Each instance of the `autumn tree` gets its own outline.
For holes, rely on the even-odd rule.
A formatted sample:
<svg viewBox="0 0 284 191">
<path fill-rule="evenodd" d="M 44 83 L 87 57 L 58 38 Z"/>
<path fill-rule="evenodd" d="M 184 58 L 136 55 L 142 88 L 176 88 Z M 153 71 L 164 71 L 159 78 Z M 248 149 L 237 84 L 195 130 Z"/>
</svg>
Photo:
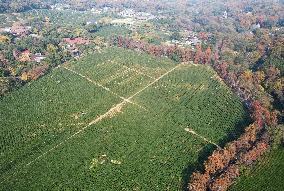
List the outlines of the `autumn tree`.
<svg viewBox="0 0 284 191">
<path fill-rule="evenodd" d="M 205 64 L 209 64 L 211 60 L 211 58 L 212 52 L 210 47 L 209 45 L 205 52 L 204 61 L 205 59 L 204 63 L 205 61 Z"/>
<path fill-rule="evenodd" d="M 202 49 L 200 44 L 199 43 L 196 47 L 196 51 L 194 59 L 194 63 L 197 64 L 201 63 L 202 62 L 203 54 Z"/>
<path fill-rule="evenodd" d="M 202 174 L 198 172 L 194 172 L 191 176 L 190 180 L 191 180 L 189 184 L 189 190 L 192 191 L 203 191 L 207 189 L 208 181 L 209 183 L 210 178 L 209 174 Z"/>
</svg>

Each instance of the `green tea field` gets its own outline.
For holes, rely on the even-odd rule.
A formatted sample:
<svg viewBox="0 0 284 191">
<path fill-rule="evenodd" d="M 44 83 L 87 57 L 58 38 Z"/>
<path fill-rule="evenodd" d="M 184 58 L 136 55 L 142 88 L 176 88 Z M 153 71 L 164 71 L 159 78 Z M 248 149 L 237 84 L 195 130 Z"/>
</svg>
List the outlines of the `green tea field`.
<svg viewBox="0 0 284 191">
<path fill-rule="evenodd" d="M 210 67 L 188 63 L 175 63 L 169 59 L 152 57 L 146 54 L 115 48 L 108 48 L 99 53 L 88 55 L 78 61 L 62 65 L 47 75 L 4 97 L 0 101 L 0 190 L 94 190 L 98 191 L 139 190 L 182 190 L 186 187 L 191 172 L 199 168 L 203 161 L 214 148 L 221 146 L 241 133 L 243 128 L 248 122 L 248 115 L 241 102 L 221 80 L 218 76 Z"/>
<path fill-rule="evenodd" d="M 278 147 L 280 148 L 274 149 L 269 153 L 268 153 L 251 169 L 249 169 L 249 171 L 242 175 L 240 179 L 235 183 L 230 190 L 233 191 L 265 191 L 269 190 L 274 191 L 278 191 L 283 190 L 284 175 L 283 171 L 284 167 L 284 150 L 283 146 Z"/>
</svg>

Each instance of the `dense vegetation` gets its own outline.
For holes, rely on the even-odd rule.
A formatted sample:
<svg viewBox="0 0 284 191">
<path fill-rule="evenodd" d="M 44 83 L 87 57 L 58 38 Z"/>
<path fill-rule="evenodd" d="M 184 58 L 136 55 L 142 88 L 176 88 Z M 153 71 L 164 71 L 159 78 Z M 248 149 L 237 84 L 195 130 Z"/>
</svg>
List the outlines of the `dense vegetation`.
<svg viewBox="0 0 284 191">
<path fill-rule="evenodd" d="M 3 126 L 3 149 L 12 156 L 12 164 L 4 162 L 3 169 L 17 168 L 15 164 L 21 156 L 21 150 L 28 151 L 33 148 L 40 148 L 48 139 L 53 146 L 62 138 L 48 128 L 42 131 L 45 138 L 33 141 L 34 134 L 25 134 L 36 130 L 29 123 L 37 113 L 43 116 L 47 124 L 51 117 L 56 123 L 61 120 L 66 121 L 66 126 L 70 125 L 63 107 L 51 106 L 51 110 L 45 109 L 50 103 L 43 98 L 43 104 L 37 107 L 43 111 L 32 111 L 34 102 L 29 104 L 28 98 L 16 101 L 19 97 L 28 95 L 37 101 L 32 92 L 39 91 L 42 96 L 50 86 L 57 100 L 65 104 L 72 101 L 61 95 L 70 94 L 73 99 L 79 100 L 76 96 L 76 92 L 83 97 L 83 93 L 90 95 L 98 91 L 76 84 L 77 91 L 71 92 L 60 90 L 82 78 L 90 82 L 96 81 L 102 92 L 107 91 L 114 96 L 109 98 L 110 104 L 114 104 L 117 97 L 129 103 L 128 97 L 141 88 L 182 62 L 199 64 L 207 66 L 185 65 L 183 64 L 156 83 L 167 89 L 156 87 L 157 95 L 164 99 L 158 100 L 154 89 L 147 96 L 150 86 L 143 94 L 150 100 L 134 96 L 138 105 L 126 106 L 132 109 L 139 105 L 140 109 L 149 107 L 146 103 L 157 108 L 154 113 L 170 113 L 159 120 L 166 127 L 165 121 L 170 124 L 172 120 L 181 125 L 192 123 L 198 129 L 220 145 L 215 151 L 208 149 L 203 156 L 198 158 L 196 168 L 192 168 L 192 163 L 188 164 L 190 170 L 186 173 L 187 182 L 193 170 L 200 170 L 191 176 L 189 189 L 194 191 L 205 190 L 226 190 L 240 176 L 245 173 L 244 169 L 252 166 L 262 155 L 269 156 L 268 152 L 277 144 L 283 144 L 283 129 L 279 124 L 283 123 L 284 96 L 283 92 L 284 28 L 284 5 L 282 1 L 272 0 L 225 1 L 221 0 L 180 1 L 172 0 L 143 1 L 131 0 L 100 0 L 96 1 L 84 0 L 21 1 L 15 0 L 7 1 L 0 2 L 0 17 L 0 87 L 1 102 L 8 103 L 1 112 L 2 119 L 6 119 L 6 114 L 11 112 Z M 213 120 L 217 116 L 214 112 L 210 113 L 212 103 L 228 112 L 229 121 L 234 119 L 233 112 L 223 103 L 236 104 L 221 93 L 219 97 L 225 97 L 219 103 L 208 98 L 208 92 L 217 95 L 216 84 L 195 86 L 186 85 L 187 90 L 179 87 L 182 79 L 197 83 L 204 78 L 222 81 L 237 95 L 250 113 L 252 123 L 246 127 L 232 123 L 230 127 L 224 124 L 216 122 L 201 123 L 196 119 Z M 46 58 L 39 63 L 17 55 L 23 52 L 29 52 L 33 55 L 42 53 Z M 230 129 L 238 126 L 239 130 L 230 135 L 231 131 L 222 134 L 214 128 L 218 124 Z M 54 74 L 68 81 L 62 88 L 61 79 L 58 84 L 51 84 L 50 79 Z M 204 91 L 210 103 L 200 99 L 194 100 L 195 93 Z M 177 102 L 182 101 L 179 105 L 171 100 L 172 93 L 182 92 L 181 101 L 177 94 Z M 26 111 L 29 115 L 21 114 L 25 118 L 17 117 L 16 105 Z M 136 51 L 136 53 L 119 49 L 104 49 L 111 46 L 116 46 Z M 164 84 L 159 84 L 173 75 L 178 71 L 181 78 L 175 77 Z M 62 130 L 62 137 L 71 135 L 75 130 Z M 215 137 L 208 128 L 212 128 L 224 138 Z M 85 103 L 85 107 L 96 100 L 100 103 L 101 97 L 97 97 Z M 102 159 L 95 158 L 94 161 L 109 161 L 102 153 Z M 277 165 L 277 160 L 267 159 L 272 161 L 270 168 Z M 61 111 L 62 119 L 55 115 L 56 110 Z M 26 32 L 18 34 L 13 29 L 25 30 Z M 209 104 L 206 111 L 199 107 Z M 33 158 L 33 154 L 27 154 L 27 160 Z M 21 89 L 9 94 L 13 89 L 19 88 L 24 85 Z M 213 74 L 208 67 L 212 67 L 217 74 Z M 21 143 L 26 139 L 31 145 Z M 5 130 L 11 125 L 11 133 Z M 92 119 L 86 118 L 82 125 Z M 278 150 L 273 152 L 281 153 L 282 146 Z M 81 114 L 76 114 L 73 118 L 79 118 Z M 70 72 L 77 75 L 75 80 Z M 181 180 L 175 180 L 175 184 L 179 184 Z M 8 145 L 21 145 L 15 148 Z M 97 58 L 89 56 L 96 53 Z M 187 117 L 190 112 L 194 118 Z M 204 167 L 199 166 L 204 160 Z M 82 116 L 88 115 L 81 111 Z M 189 127 L 188 132 L 194 133 Z M 71 41 L 80 43 L 74 45 Z M 197 72 L 197 76 L 190 70 Z M 69 106 L 76 108 L 76 104 Z M 247 179 L 248 183 L 254 179 Z M 136 125 L 142 123 L 138 120 Z M 11 139 L 12 143 L 6 142 Z M 207 128 L 203 128 L 206 123 Z M 227 143 L 231 139 L 235 140 Z M 43 152 L 46 148 L 38 152 Z M 121 163 L 113 159 L 117 163 Z"/>
<path fill-rule="evenodd" d="M 284 182 L 283 174 L 284 164 L 283 162 L 284 158 L 284 154 L 283 147 L 281 148 L 282 147 L 274 149 L 269 153 L 268 153 L 253 167 L 244 173 L 244 174 L 236 183 L 230 190 L 235 191 L 254 191 L 258 190 L 260 191 L 273 190 L 277 191 L 283 189 L 283 180 Z"/>
<path fill-rule="evenodd" d="M 188 176 L 212 150 L 216 143 L 222 146 L 225 142 L 238 136 L 247 121 L 247 114 L 239 99 L 221 82 L 213 70 L 205 66 L 199 66 L 188 64 L 177 65 L 168 59 L 158 59 L 145 54 L 116 48 L 104 50 L 100 53 L 84 57 L 81 61 L 63 65 L 42 78 L 19 90 L 12 92 L 1 100 L 1 127 L 6 127 L 1 129 L 1 171 L 2 189 L 59 189 L 63 188 L 69 189 L 121 190 L 130 188 L 144 190 L 175 190 L 186 187 Z M 114 110 L 97 122 L 91 121 L 102 115 L 116 105 Z M 128 98 L 131 102 L 126 104 L 120 96 Z M 161 76 L 161 80 L 153 81 Z M 184 130 L 190 128 L 190 133 Z"/>
<path fill-rule="evenodd" d="M 14 12 L 27 11 L 27 10 L 43 8 L 48 8 L 48 6 L 47 2 L 38 0 L 1 0 L 0 5 L 0 13 L 7 12 Z"/>
</svg>

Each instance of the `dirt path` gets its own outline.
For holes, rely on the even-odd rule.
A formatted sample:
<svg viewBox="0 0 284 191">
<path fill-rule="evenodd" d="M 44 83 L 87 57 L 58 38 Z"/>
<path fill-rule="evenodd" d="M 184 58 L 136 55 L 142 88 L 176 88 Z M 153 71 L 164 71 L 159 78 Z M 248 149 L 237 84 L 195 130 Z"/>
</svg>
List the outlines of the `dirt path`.
<svg viewBox="0 0 284 191">
<path fill-rule="evenodd" d="M 131 101 L 130 100 L 137 95 L 142 92 L 161 79 L 179 67 L 181 65 L 178 65 L 173 68 L 165 73 L 137 92 L 128 98 L 126 98 L 120 97 L 124 100 L 111 108 L 105 113 L 97 117 L 93 120 L 87 125 L 70 136 L 53 147 L 47 151 L 43 153 L 25 165 L 25 167 L 31 166 L 31 165 L 59 147 L 77 135 L 81 133 L 87 129 L 89 127 L 107 118 L 111 118 L 118 114 L 122 111 L 123 106 L 124 106 L 128 103 L 136 104 Z M 118 96 L 118 95 L 113 92 L 112 92 L 107 88 L 102 86 L 85 76 L 75 71 L 65 67 L 61 67 L 78 75 L 95 84 L 114 94 Z M 5 181 L 12 177 L 19 172 L 20 169 L 16 169 L 14 173 L 11 175 L 7 177 L 2 181 L 1 180 L 1 184 Z"/>
<path fill-rule="evenodd" d="M 103 84 L 107 84 L 114 80 L 115 80 L 124 76 L 128 74 L 127 73 L 131 72 L 129 70 L 125 70 L 122 68 L 120 68 L 116 70 L 114 74 L 113 72 L 112 74 L 108 76 L 107 75 L 105 79 L 101 79 L 99 83 Z"/>
<path fill-rule="evenodd" d="M 128 98 L 129 99 L 131 99 L 140 93 L 145 90 L 149 87 L 153 85 L 153 84 L 157 82 L 161 79 L 166 76 L 170 73 L 174 71 L 176 69 L 181 66 L 180 64 L 176 66 L 162 75 L 158 78 L 153 81 L 149 84 L 137 92 L 133 95 Z"/>
<path fill-rule="evenodd" d="M 185 128 L 185 132 L 186 131 L 202 139 L 206 142 L 214 145 L 218 148 L 221 149 L 221 147 L 217 144 L 210 140 L 209 140 L 203 136 L 198 134 L 199 133 L 196 133 L 193 129 L 187 128 Z"/>
<path fill-rule="evenodd" d="M 128 69 L 128 70 L 136 72 L 138 74 L 142 74 L 140 75 L 146 76 L 152 79 L 156 79 L 155 78 L 147 74 L 145 74 L 142 72 L 133 68 L 130 68 L 124 65 L 122 65 L 122 67 Z"/>
<path fill-rule="evenodd" d="M 109 92 L 117 97 L 118 97 L 124 101 L 128 102 L 141 108 L 145 110 L 147 110 L 144 107 L 138 104 L 131 101 L 130 100 L 123 97 L 112 91 L 108 88 L 94 81 L 88 77 L 73 70 L 69 68 L 62 66 L 61 68 L 65 69 L 81 77 L 94 84 L 97 86 L 98 86 Z"/>
<path fill-rule="evenodd" d="M 106 118 L 111 118 L 118 114 L 118 113 L 122 112 L 122 107 L 128 102 L 123 101 L 110 109 L 105 113 L 104 114 L 99 116 L 92 121 L 86 126 L 81 129 L 66 139 L 55 146 L 39 156 L 33 160 L 26 164 L 26 166 L 30 166 L 30 165 L 44 156 L 57 148 L 66 142 L 71 139 L 78 134 L 79 134 L 92 125 L 93 125 L 101 121 Z"/>
</svg>

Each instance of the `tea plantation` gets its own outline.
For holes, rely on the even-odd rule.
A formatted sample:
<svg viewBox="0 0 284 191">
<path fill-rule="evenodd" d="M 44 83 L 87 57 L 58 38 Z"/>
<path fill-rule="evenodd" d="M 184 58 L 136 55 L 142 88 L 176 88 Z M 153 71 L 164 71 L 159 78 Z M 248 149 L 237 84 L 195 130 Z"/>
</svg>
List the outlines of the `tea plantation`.
<svg viewBox="0 0 284 191">
<path fill-rule="evenodd" d="M 272 190 L 274 191 L 283 190 L 284 174 L 283 170 L 284 168 L 284 150 L 283 146 L 279 146 L 279 148 L 274 149 L 269 153 L 268 153 L 254 166 L 241 176 L 239 180 L 235 183 L 230 190 L 233 191 L 261 191 Z"/>
<path fill-rule="evenodd" d="M 49 74 L 1 99 L 0 106 L 0 190 L 7 190 L 112 190 L 183 190 L 186 186 L 191 172 L 199 168 L 203 161 L 217 145 L 222 146 L 229 140 L 239 135 L 247 122 L 247 112 L 240 101 L 218 77 L 216 73 L 209 67 L 187 63 L 177 64 L 165 58 L 158 58 L 132 51 L 115 48 L 108 48 L 99 53 L 86 56 L 79 61 L 65 64 L 55 69 Z"/>
</svg>

